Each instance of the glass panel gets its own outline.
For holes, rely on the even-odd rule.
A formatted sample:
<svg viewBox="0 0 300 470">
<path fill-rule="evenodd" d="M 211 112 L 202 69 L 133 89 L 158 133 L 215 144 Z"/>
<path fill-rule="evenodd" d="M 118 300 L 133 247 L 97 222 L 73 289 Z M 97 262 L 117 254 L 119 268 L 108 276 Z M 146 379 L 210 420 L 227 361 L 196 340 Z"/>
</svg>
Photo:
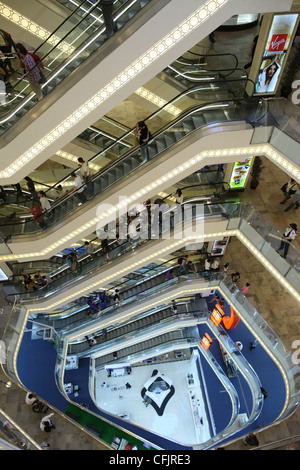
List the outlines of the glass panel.
<svg viewBox="0 0 300 470">
<path fill-rule="evenodd" d="M 99 8 L 100 0 L 91 3 L 85 2 L 84 9 L 79 5 L 50 35 L 35 51 L 28 51 L 37 54 L 36 63 L 45 66 L 41 69 L 46 81 L 41 86 L 41 93 L 40 100 L 60 83 L 74 70 L 102 46 L 107 39 L 105 26 L 101 8 Z M 8 94 L 5 105 L 0 106 L 0 135 L 2 135 L 33 107 L 36 103 L 36 95 L 32 91 L 29 80 L 29 71 L 22 76 L 17 69 L 10 77 L 6 85 Z M 146 0 L 142 2 L 117 0 L 114 4 L 113 18 L 119 29 L 140 11 L 150 0 Z"/>
</svg>

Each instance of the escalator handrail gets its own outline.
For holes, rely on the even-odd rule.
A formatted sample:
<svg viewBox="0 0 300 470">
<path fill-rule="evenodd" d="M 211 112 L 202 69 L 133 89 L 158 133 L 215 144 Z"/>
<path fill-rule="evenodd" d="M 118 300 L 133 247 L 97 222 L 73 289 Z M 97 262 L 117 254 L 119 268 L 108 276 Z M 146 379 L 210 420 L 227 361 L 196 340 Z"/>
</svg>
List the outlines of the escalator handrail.
<svg viewBox="0 0 300 470">
<path fill-rule="evenodd" d="M 202 106 L 204 108 L 208 106 L 213 104 L 236 103 L 240 104 L 243 101 L 248 101 L 251 99 L 258 101 L 258 98 L 252 98 L 248 99 L 238 99 L 215 101 L 203 104 L 200 106 L 191 107 L 184 111 L 172 121 L 168 123 L 155 133 L 152 137 L 152 141 L 168 128 L 172 126 L 194 110 L 196 111 L 200 111 Z M 96 179 L 102 174 L 108 171 L 123 160 L 125 160 L 130 154 L 135 152 L 138 147 L 139 146 L 135 146 L 126 153 L 118 158 L 113 162 L 111 162 L 97 173 L 93 175 L 92 180 Z M 74 194 L 82 190 L 82 188 L 87 186 L 87 183 L 83 183 L 83 185 L 70 195 L 68 193 L 61 198 L 56 199 L 50 210 L 54 210 L 56 206 L 60 204 Z M 127 133 L 123 136 L 115 141 L 115 142 L 99 152 L 90 159 L 89 162 L 114 145 L 130 133 L 134 132 L 134 127 L 133 130 Z M 69 174 L 46 191 L 46 192 L 54 188 L 60 184 L 70 176 L 76 170 L 72 170 Z M 164 108 L 170 103 L 177 98 L 174 98 L 168 103 L 163 106 L 160 110 L 153 113 L 145 119 L 145 121 L 149 119 L 159 112 Z M 13 224 L 0 224 L 0 227 L 4 226 L 13 225 L 19 225 L 30 222 L 28 221 L 23 221 Z M 195 87 L 191 87 L 193 88 L 186 91 L 194 90 Z M 45 214 L 49 211 L 44 211 L 43 214 Z M 182 92 L 179 96 L 187 92 Z"/>
<path fill-rule="evenodd" d="M 86 19 L 86 17 L 82 17 L 79 23 L 70 31 L 58 42 L 56 44 L 50 51 L 41 58 L 39 62 L 36 62 L 36 66 L 41 63 L 48 56 L 70 33 L 75 28 L 80 24 Z M 14 110 L 10 110 L 7 115 L 6 119 L 0 121 L 0 126 L 10 119 L 10 115 L 13 111 Z M 25 74 L 23 74 L 22 82 L 24 80 L 25 80 L 31 71 L 30 71 Z M 94 5 L 92 9 L 88 12 L 86 16 L 92 11 L 96 8 L 98 7 L 98 3 Z M 17 86 L 19 86 L 19 83 L 18 83 L 11 88 L 13 89 Z M 124 4 L 122 4 L 119 9 L 122 9 L 124 6 Z M 17 69 L 14 73 L 14 74 L 18 74 Z M 105 26 L 101 25 L 100 28 L 103 27 L 105 28 Z M 93 34 L 98 34 L 97 32 L 93 32 Z M 118 10 L 117 9 L 114 13 L 116 14 Z M 18 104 L 17 103 L 16 107 L 20 105 Z M 15 93 L 19 94 L 19 91 Z M 79 47 L 83 46 L 81 44 Z M 98 0 L 99 2 L 102 0 Z M 47 40 L 43 42 L 47 42 Z"/>
<path fill-rule="evenodd" d="M 98 0 L 96 4 L 93 7 L 86 15 L 86 16 L 82 17 L 78 23 L 74 26 L 53 46 L 51 50 L 46 53 L 37 63 L 36 61 L 36 66 L 37 68 L 39 64 L 40 66 L 45 59 L 45 58 L 51 54 L 69 35 L 71 33 L 85 20 L 89 13 L 93 11 L 98 5 L 101 1 L 102 0 Z M 54 30 L 34 51 L 35 55 L 44 44 L 48 43 L 49 40 L 61 26 L 75 14 L 78 9 L 82 4 L 81 4 Z M 24 74 L 23 75 L 23 80 L 32 72 L 30 71 Z M 10 74 L 10 79 L 16 74 L 17 76 L 18 72 L 18 68 L 11 76 Z M 18 83 L 11 88 L 13 89 L 20 84 Z M 86 0 L 83 0 L 83 4 Z M 1 120 L 0 125 L 2 122 Z"/>
<path fill-rule="evenodd" d="M 24 294 L 28 295 L 28 291 L 24 292 L 24 291 L 20 292 L 19 292 L 7 295 L 6 298 L 11 297 L 17 296 L 21 297 Z M 232 207 L 238 206 L 239 207 L 240 207 L 240 203 L 238 203 L 230 201 L 231 202 L 225 203 L 232 205 Z M 206 204 L 203 204 L 207 207 L 211 205 L 212 206 L 216 206 L 216 204 L 214 203 L 210 203 Z M 95 270 L 100 268 L 102 266 L 98 266 L 94 268 Z M 124 245 L 128 243 L 127 240 L 123 243 Z M 220 211 L 220 215 L 223 215 L 222 212 L 223 211 Z M 66 276 L 70 273 L 66 273 L 66 274 L 65 276 Z M 105 255 L 103 254 L 102 254 L 101 257 Z M 114 243 L 115 243 L 115 241 L 111 242 Z M 74 280 L 75 281 L 76 281 L 75 277 Z M 89 261 L 92 262 L 93 260 Z M 91 272 L 90 270 L 89 274 Z M 64 276 L 60 276 L 63 277 L 64 277 Z M 26 299 L 29 300 L 31 299 Z M 112 259 L 111 261 L 113 261 Z M 61 279 L 60 277 L 59 279 Z M 237 208 L 236 209 L 237 211 Z M 32 297 L 31 298 L 32 300 Z"/>
</svg>

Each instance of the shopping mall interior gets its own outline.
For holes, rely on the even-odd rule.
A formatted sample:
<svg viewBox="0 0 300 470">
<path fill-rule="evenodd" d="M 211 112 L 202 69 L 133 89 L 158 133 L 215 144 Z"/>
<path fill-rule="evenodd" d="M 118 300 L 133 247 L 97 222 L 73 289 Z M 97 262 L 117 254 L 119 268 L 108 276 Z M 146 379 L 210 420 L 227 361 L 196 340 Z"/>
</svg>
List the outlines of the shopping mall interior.
<svg viewBox="0 0 300 470">
<path fill-rule="evenodd" d="M 101 0 L 7 0 L 0 4 L 1 95 L 0 114 L 0 307 L 1 356 L 0 450 L 58 450 L 111 451 L 122 450 L 194 452 L 198 450 L 299 450 L 300 434 L 299 391 L 300 323 L 300 239 L 297 231 L 300 220 L 299 100 L 297 90 L 300 78 L 300 0 L 184 0 L 114 0 L 104 5 Z M 40 423 L 44 417 L 51 422 L 47 433 Z M 26 400 L 34 392 L 34 404 Z"/>
</svg>

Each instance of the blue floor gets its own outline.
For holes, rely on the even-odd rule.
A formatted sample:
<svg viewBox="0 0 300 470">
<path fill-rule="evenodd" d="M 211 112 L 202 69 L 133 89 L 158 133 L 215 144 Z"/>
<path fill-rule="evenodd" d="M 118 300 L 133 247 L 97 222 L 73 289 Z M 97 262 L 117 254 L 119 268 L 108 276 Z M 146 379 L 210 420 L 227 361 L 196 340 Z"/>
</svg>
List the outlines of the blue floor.
<svg viewBox="0 0 300 470">
<path fill-rule="evenodd" d="M 54 372 L 57 357 L 55 349 L 49 342 L 42 339 L 31 339 L 31 332 L 27 331 L 23 336 L 17 360 L 17 368 L 20 379 L 26 388 L 37 393 L 41 398 L 63 413 L 69 403 L 57 389 Z M 240 319 L 236 329 L 228 330 L 228 334 L 234 342 L 238 340 L 244 345 L 242 353 L 256 372 L 264 389 L 268 392 L 260 417 L 251 425 L 239 432 L 242 435 L 272 423 L 277 418 L 281 411 L 286 398 L 286 394 L 283 379 L 278 368 L 260 345 L 251 351 L 249 347 L 254 338 Z M 212 409 L 216 432 L 221 432 L 227 425 L 232 413 L 232 406 L 227 393 L 204 358 L 200 362 L 204 372 L 209 401 Z M 78 397 L 70 397 L 72 401 L 82 404 L 87 404 L 91 411 L 123 427 L 124 422 L 99 411 L 91 399 L 88 389 L 89 359 L 80 359 L 79 368 L 65 371 L 64 383 L 70 382 L 80 387 L 80 393 Z M 248 384 L 240 373 L 238 377 L 230 378 L 238 393 L 240 401 L 240 414 L 252 409 L 252 398 Z M 188 449 L 142 430 L 126 422 L 127 429 L 160 447 L 167 450 L 175 450 Z M 224 364 L 218 342 L 213 341 L 210 351 L 221 366 L 225 370 Z M 213 331 L 206 325 L 198 325 L 201 338 L 206 331 L 213 338 Z M 229 306 L 225 305 L 225 312 L 229 313 Z M 28 322 L 28 329 L 32 327 L 32 322 Z M 209 307 L 211 311 L 214 304 L 210 303 Z"/>
<path fill-rule="evenodd" d="M 250 345 L 254 338 L 241 319 L 235 329 L 227 330 L 228 335 L 234 342 L 239 341 L 243 344 L 242 354 L 252 367 L 258 376 L 263 388 L 267 391 L 268 395 L 264 402 L 262 412 L 258 419 L 254 423 L 235 435 L 235 437 L 246 434 L 254 431 L 273 422 L 280 414 L 286 399 L 286 391 L 283 378 L 277 366 L 259 343 L 255 349 L 250 350 Z M 238 376 L 230 379 L 237 391 L 239 396 L 241 408 L 239 413 L 244 413 L 252 408 L 252 399 L 248 384 L 240 373 Z M 222 357 L 220 348 L 217 341 L 213 341 L 210 351 L 214 356 L 225 372 L 224 363 Z M 215 421 L 221 420 L 221 429 L 223 424 L 222 414 L 215 412 L 215 408 L 213 408 Z M 210 400 L 215 402 L 215 398 L 214 388 L 209 389 Z M 202 332 L 207 331 L 213 339 L 213 332 L 204 326 L 201 326 Z M 224 312 L 230 316 L 230 306 L 225 302 Z M 214 303 L 209 303 L 209 310 L 213 309 Z M 212 295 L 207 300 L 212 300 Z"/>
</svg>

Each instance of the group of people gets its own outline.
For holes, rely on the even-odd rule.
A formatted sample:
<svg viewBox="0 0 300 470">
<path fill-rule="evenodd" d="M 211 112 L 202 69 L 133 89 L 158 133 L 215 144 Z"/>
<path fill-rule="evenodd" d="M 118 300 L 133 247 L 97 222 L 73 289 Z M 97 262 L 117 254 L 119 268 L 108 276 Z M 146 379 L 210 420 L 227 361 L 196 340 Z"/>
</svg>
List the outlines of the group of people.
<svg viewBox="0 0 300 470">
<path fill-rule="evenodd" d="M 115 305 L 119 305 L 121 301 L 119 289 L 118 288 L 114 288 L 113 292 L 109 297 L 105 290 L 99 293 L 92 294 L 87 298 L 86 303 L 88 307 L 87 312 L 87 316 L 91 316 L 94 314 L 98 314 L 108 306 L 110 296 Z"/>
<path fill-rule="evenodd" d="M 0 50 L 3 55 L 0 59 L 0 79 L 6 83 L 6 92 L 14 95 L 14 91 L 10 81 L 10 76 L 20 68 L 24 71 L 21 80 L 25 77 L 35 95 L 35 100 L 39 101 L 44 97 L 44 92 L 42 85 L 46 83 L 46 79 L 44 73 L 44 65 L 41 59 L 36 53 L 28 51 L 24 44 L 15 42 L 9 33 L 1 29 L 0 30 Z M 99 4 L 102 10 L 105 26 L 107 38 L 111 38 L 117 30 L 117 26 L 115 21 L 113 18 L 114 0 L 101 0 Z M 18 66 L 14 68 L 12 64 L 12 59 L 18 58 L 19 62 Z"/>
<path fill-rule="evenodd" d="M 32 411 L 36 413 L 42 413 L 46 414 L 48 412 L 49 408 L 49 407 L 38 398 L 37 394 L 32 392 L 28 392 L 26 395 L 25 400 L 26 405 L 31 406 Z M 53 429 L 55 429 L 55 425 L 51 419 L 54 414 L 55 413 L 51 413 L 48 415 L 43 417 L 40 422 L 40 429 L 45 432 L 49 433 Z"/>
<path fill-rule="evenodd" d="M 37 191 L 35 186 L 35 182 L 28 176 L 25 177 L 27 188 L 32 198 L 32 207 L 28 209 L 28 212 L 32 214 L 32 220 L 35 220 L 40 226 L 43 229 L 47 228 L 47 220 L 53 218 L 56 210 L 51 205 L 52 202 L 67 195 L 69 196 L 75 193 L 78 199 L 78 204 L 83 204 L 94 195 L 93 184 L 88 163 L 83 158 L 79 157 L 78 160 L 78 165 L 80 169 L 80 173 L 72 172 L 71 177 L 74 182 L 74 186 L 72 190 L 68 191 L 59 184 L 49 191 L 50 192 L 41 190 Z M 20 186 L 18 183 L 18 188 L 16 188 L 19 195 L 23 194 Z"/>
<path fill-rule="evenodd" d="M 39 289 L 46 289 L 48 286 L 52 281 L 51 276 L 47 275 L 43 275 L 42 277 L 40 273 L 35 274 L 32 278 L 32 275 L 24 272 L 23 277 L 23 281 L 26 291 L 31 291 L 31 290 L 35 291 Z"/>
</svg>

